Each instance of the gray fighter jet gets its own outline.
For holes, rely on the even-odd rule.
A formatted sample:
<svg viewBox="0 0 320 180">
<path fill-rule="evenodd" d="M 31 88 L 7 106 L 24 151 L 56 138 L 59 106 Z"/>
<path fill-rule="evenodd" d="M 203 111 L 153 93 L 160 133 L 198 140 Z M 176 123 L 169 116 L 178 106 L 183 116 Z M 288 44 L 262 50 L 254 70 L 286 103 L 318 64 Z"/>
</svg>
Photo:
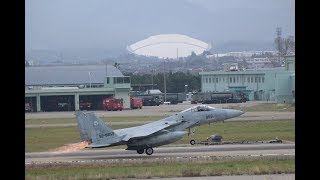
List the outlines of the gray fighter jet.
<svg viewBox="0 0 320 180">
<path fill-rule="evenodd" d="M 149 155 L 153 154 L 153 147 L 156 147 L 172 143 L 182 138 L 187 132 L 190 136 L 190 128 L 191 128 L 205 124 L 213 123 L 236 117 L 242 115 L 244 112 L 238 110 L 228 109 L 218 109 L 205 105 L 198 105 L 180 112 L 173 115 L 154 122 L 139 126 L 121 129 L 113 130 L 109 127 L 98 117 L 92 112 L 77 111 L 75 114 L 80 132 L 80 140 L 92 142 L 86 147 L 91 148 L 95 148 L 112 146 L 123 145 L 127 145 L 127 150 L 135 150 L 140 154 L 145 153 Z M 193 144 L 196 142 L 192 139 L 189 143 Z"/>
</svg>

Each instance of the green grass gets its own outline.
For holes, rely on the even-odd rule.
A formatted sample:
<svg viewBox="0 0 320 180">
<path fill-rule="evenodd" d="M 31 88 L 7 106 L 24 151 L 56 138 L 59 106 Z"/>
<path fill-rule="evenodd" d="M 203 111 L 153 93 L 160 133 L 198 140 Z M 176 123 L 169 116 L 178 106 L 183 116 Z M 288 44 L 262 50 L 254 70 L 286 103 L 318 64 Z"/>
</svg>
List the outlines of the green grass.
<svg viewBox="0 0 320 180">
<path fill-rule="evenodd" d="M 209 176 L 234 175 L 242 175 L 244 174 L 249 175 L 270 174 L 291 173 L 295 173 L 295 164 L 294 159 L 285 159 L 281 160 L 273 159 L 268 159 L 252 160 L 246 159 L 248 160 L 219 160 L 199 162 L 177 163 L 154 163 L 111 165 L 91 164 L 93 165 L 54 165 L 42 167 L 40 166 L 26 166 L 25 171 L 26 179 L 101 179 L 112 179 L 139 178 L 137 179 L 145 178 L 158 177 L 162 178 L 177 177 Z"/>
<path fill-rule="evenodd" d="M 282 140 L 295 141 L 295 120 L 267 120 L 265 121 L 235 121 L 231 122 L 219 123 L 208 125 L 203 125 L 196 128 L 195 134 L 192 138 L 200 141 L 202 140 L 206 140 L 206 138 L 213 134 L 218 134 L 222 135 L 224 141 L 236 140 L 268 140 L 273 139 L 277 137 Z M 47 151 L 55 148 L 60 147 L 66 144 L 80 142 L 80 138 L 78 128 L 77 126 L 73 127 L 66 127 L 44 128 L 25 128 L 25 136 L 26 152 L 32 152 Z M 188 144 L 191 138 L 190 136 L 185 135 L 182 139 L 174 143 L 175 145 Z M 136 125 L 114 125 L 110 128 L 115 129 L 131 127 Z M 115 146 L 114 148 L 120 148 L 122 149 L 126 146 Z M 168 145 L 172 147 L 172 144 Z"/>
<path fill-rule="evenodd" d="M 108 123 L 109 122 L 121 122 L 140 121 L 155 121 L 165 117 L 163 116 L 141 116 L 137 117 L 101 117 L 102 120 Z M 50 119 L 26 119 L 25 122 L 26 125 L 45 124 L 57 124 L 72 123 L 76 123 L 76 119 L 74 118 L 54 118 Z"/>
<path fill-rule="evenodd" d="M 208 125 L 203 125 L 197 128 L 194 137 L 197 140 L 204 140 L 208 137 L 213 134 L 219 134 L 223 136 L 223 140 L 226 141 L 251 140 L 268 140 L 278 138 L 283 140 L 294 141 L 295 137 L 295 125 L 294 120 L 267 120 L 265 121 L 239 121 L 219 123 Z M 186 136 L 178 142 L 184 143 L 188 143 L 190 141 L 190 137 Z"/>
<path fill-rule="evenodd" d="M 290 104 L 285 104 L 267 103 L 262 103 L 264 104 L 259 104 L 254 106 L 246 107 L 240 107 L 240 105 L 237 105 L 228 107 L 226 108 L 235 109 L 241 110 L 247 112 L 258 112 L 262 111 L 273 112 L 295 112 L 295 106 Z"/>
<path fill-rule="evenodd" d="M 25 146 L 26 152 L 39 152 L 52 150 L 59 147 L 63 146 L 67 144 L 76 143 L 81 141 L 80 138 L 80 134 L 77 126 L 73 126 L 75 127 L 65 127 L 33 128 L 25 128 Z M 129 127 L 129 125 L 125 126 L 124 125 L 120 126 L 112 126 L 112 128 L 117 129 L 122 128 Z M 119 148 L 121 147 L 117 146 L 113 148 Z"/>
</svg>

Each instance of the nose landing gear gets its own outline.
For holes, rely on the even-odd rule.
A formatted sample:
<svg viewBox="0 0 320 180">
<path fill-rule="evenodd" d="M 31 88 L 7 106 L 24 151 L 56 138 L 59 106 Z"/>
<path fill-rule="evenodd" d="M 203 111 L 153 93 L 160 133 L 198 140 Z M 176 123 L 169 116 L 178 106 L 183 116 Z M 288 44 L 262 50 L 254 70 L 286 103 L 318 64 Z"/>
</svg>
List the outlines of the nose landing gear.
<svg viewBox="0 0 320 180">
<path fill-rule="evenodd" d="M 193 140 L 190 140 L 190 144 L 193 145 L 195 144 L 195 140 L 191 139 Z"/>
<path fill-rule="evenodd" d="M 193 129 L 191 133 L 191 128 L 187 129 L 190 130 L 188 132 L 188 136 L 191 136 L 189 135 L 194 136 L 196 128 Z M 195 140 L 193 139 L 191 139 L 190 142 L 191 145 L 194 145 L 195 144 Z"/>
</svg>

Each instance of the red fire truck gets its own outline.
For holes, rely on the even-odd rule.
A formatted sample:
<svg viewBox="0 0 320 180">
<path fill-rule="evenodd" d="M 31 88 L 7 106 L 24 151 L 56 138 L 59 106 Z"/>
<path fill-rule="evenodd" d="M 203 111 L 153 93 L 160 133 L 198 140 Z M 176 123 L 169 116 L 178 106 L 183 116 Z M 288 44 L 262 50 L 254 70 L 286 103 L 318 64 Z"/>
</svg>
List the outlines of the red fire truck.
<svg viewBox="0 0 320 180">
<path fill-rule="evenodd" d="M 130 99 L 130 103 L 131 109 L 141 108 L 139 109 L 141 109 L 143 104 L 142 99 L 143 98 L 137 97 L 132 97 L 131 95 Z"/>
<path fill-rule="evenodd" d="M 102 102 L 104 110 L 112 111 L 116 111 L 118 110 L 122 111 L 123 107 L 123 100 L 122 98 L 118 99 L 119 98 L 112 98 L 114 97 L 110 98 L 103 99 L 103 102 Z"/>
</svg>

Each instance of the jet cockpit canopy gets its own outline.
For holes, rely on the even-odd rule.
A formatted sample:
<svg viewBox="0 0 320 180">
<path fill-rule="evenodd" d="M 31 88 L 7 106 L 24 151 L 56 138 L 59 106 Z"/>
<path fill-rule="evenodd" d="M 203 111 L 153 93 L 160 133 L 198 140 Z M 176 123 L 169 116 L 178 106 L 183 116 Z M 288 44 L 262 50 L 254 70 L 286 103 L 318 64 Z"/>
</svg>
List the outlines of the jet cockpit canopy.
<svg viewBox="0 0 320 180">
<path fill-rule="evenodd" d="M 216 109 L 212 107 L 207 105 L 198 105 L 187 109 L 181 112 L 193 112 L 206 111 L 210 111 Z"/>
</svg>

